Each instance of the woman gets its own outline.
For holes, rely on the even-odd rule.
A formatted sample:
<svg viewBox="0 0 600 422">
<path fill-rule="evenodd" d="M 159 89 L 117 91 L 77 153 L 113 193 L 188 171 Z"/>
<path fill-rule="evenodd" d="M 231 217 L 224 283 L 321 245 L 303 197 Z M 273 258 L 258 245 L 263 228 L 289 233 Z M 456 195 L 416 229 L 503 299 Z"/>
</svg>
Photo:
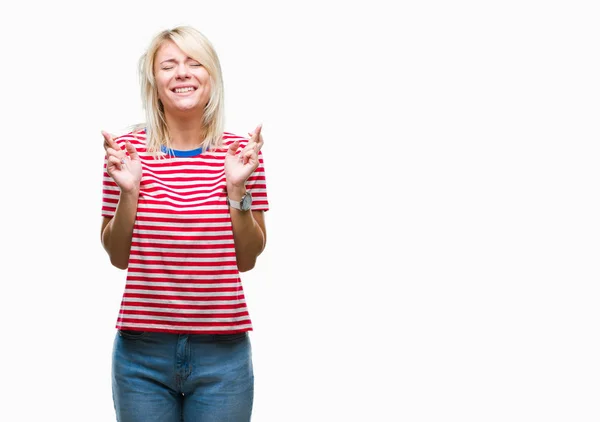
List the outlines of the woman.
<svg viewBox="0 0 600 422">
<path fill-rule="evenodd" d="M 219 60 L 210 42 L 198 31 L 189 27 L 179 27 L 157 34 L 140 60 L 141 88 L 147 123 L 116 139 L 103 131 L 106 159 L 103 187 L 102 242 L 114 266 L 127 270 L 127 279 L 118 320 L 113 356 L 113 398 L 118 421 L 250 421 L 253 401 L 253 371 L 248 331 L 252 330 L 239 273 L 252 269 L 266 242 L 264 211 L 269 210 L 261 151 L 263 143 L 260 126 L 246 139 L 223 131 L 223 85 Z"/>
</svg>

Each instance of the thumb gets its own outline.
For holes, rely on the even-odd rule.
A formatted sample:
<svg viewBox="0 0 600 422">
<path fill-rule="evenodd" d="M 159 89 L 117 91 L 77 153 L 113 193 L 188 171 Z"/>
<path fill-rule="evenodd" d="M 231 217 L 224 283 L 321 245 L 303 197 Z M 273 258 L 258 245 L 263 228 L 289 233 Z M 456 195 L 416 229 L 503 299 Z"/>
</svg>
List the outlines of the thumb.
<svg viewBox="0 0 600 422">
<path fill-rule="evenodd" d="M 227 153 L 227 155 L 235 155 L 240 143 L 239 141 L 232 142 L 229 146 Z"/>
<path fill-rule="evenodd" d="M 128 153 L 130 158 L 133 160 L 139 160 L 139 156 L 136 149 L 130 141 L 126 141 L 126 149 Z"/>
</svg>

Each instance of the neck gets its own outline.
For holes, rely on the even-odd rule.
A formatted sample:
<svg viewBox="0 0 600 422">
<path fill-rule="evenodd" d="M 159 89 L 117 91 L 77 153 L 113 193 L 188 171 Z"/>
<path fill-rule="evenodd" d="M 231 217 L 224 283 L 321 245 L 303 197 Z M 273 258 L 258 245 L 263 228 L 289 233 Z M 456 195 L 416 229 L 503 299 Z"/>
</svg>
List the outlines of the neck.
<svg viewBox="0 0 600 422">
<path fill-rule="evenodd" d="M 191 150 L 200 147 L 206 136 L 206 129 L 202 122 L 202 117 L 198 118 L 197 114 L 190 118 L 183 118 L 179 116 L 175 117 L 166 113 L 165 117 L 171 139 L 171 148 L 178 150 Z"/>
</svg>

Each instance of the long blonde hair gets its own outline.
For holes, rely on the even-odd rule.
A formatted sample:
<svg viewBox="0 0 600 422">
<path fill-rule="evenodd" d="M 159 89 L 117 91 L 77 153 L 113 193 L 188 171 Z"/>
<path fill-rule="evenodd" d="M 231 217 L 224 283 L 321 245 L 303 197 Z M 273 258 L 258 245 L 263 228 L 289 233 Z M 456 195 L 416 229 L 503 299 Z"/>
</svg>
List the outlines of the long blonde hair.
<svg viewBox="0 0 600 422">
<path fill-rule="evenodd" d="M 148 152 L 156 157 L 162 155 L 161 146 L 171 149 L 171 142 L 163 108 L 158 97 L 154 72 L 156 53 L 165 42 L 171 41 L 177 45 L 186 55 L 202 64 L 210 76 L 211 91 L 209 100 L 203 114 L 203 124 L 206 129 L 206 136 L 202 146 L 204 150 L 215 149 L 221 145 L 224 126 L 224 93 L 221 66 L 215 50 L 211 42 L 199 31 L 189 26 L 179 26 L 172 29 L 162 31 L 152 39 L 149 47 L 139 60 L 139 72 L 142 101 L 146 117 L 146 123 L 133 126 L 134 132 L 145 128 L 147 139 L 146 147 Z"/>
</svg>

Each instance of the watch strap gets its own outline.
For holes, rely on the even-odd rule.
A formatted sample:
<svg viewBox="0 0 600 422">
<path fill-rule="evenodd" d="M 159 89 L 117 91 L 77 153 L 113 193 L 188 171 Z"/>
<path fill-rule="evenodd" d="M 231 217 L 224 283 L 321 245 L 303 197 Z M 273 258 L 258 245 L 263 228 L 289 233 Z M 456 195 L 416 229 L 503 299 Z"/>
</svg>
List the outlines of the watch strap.
<svg viewBox="0 0 600 422">
<path fill-rule="evenodd" d="M 227 200 L 228 204 L 233 208 L 240 210 L 242 210 L 241 205 L 241 201 L 239 201 L 231 200 L 228 196 Z"/>
<path fill-rule="evenodd" d="M 233 208 L 237 209 L 241 211 L 246 211 L 250 210 L 252 201 L 252 196 L 249 191 L 246 191 L 246 192 L 239 201 L 231 200 L 228 196 L 227 198 L 228 204 Z"/>
</svg>

